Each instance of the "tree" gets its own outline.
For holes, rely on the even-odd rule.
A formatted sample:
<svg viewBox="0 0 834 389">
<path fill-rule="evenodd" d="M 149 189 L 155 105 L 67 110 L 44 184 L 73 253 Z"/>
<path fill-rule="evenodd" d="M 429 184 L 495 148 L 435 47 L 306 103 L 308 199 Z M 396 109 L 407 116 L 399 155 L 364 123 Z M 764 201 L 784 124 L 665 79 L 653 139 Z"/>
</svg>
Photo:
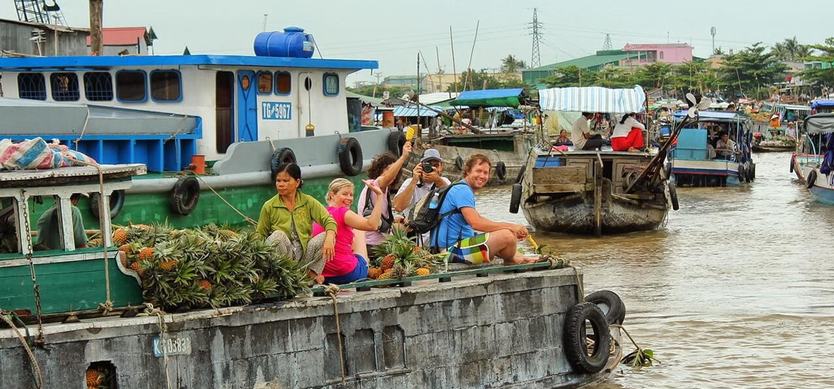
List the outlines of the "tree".
<svg viewBox="0 0 834 389">
<path fill-rule="evenodd" d="M 515 73 L 522 69 L 526 68 L 525 62 L 516 58 L 510 54 L 502 60 L 502 64 L 501 68 L 502 72 L 507 73 Z"/>
<path fill-rule="evenodd" d="M 778 42 L 772 47 L 771 52 L 775 58 L 785 61 L 801 61 L 810 54 L 810 49 L 808 46 L 800 44 L 795 36 L 791 38 L 786 39 L 782 42 Z"/>
<path fill-rule="evenodd" d="M 635 72 L 619 67 L 611 66 L 610 65 L 604 67 L 596 73 L 596 86 L 599 86 L 611 88 L 625 88 L 632 87 L 636 84 L 635 76 Z"/>
<path fill-rule="evenodd" d="M 664 89 L 668 87 L 668 82 L 670 82 L 672 66 L 670 64 L 657 62 L 643 67 L 638 70 L 636 74 L 636 82 L 646 88 L 659 88 Z"/>
<path fill-rule="evenodd" d="M 772 52 L 765 53 L 765 47 L 759 42 L 734 54 L 725 56 L 724 61 L 719 71 L 720 79 L 732 96 L 741 96 L 749 93 L 756 97 L 762 97 L 767 96 L 767 86 L 782 80 L 788 68 L 776 58 Z"/>
<path fill-rule="evenodd" d="M 810 48 L 817 51 L 814 55 L 809 55 L 806 59 L 809 61 L 817 61 L 821 63 L 817 68 L 813 67 L 804 71 L 801 75 L 808 81 L 820 84 L 823 86 L 834 86 L 834 37 L 830 37 L 826 39 L 824 44 L 811 45 Z"/>
<path fill-rule="evenodd" d="M 553 75 L 542 80 L 542 82 L 551 87 L 563 87 L 586 86 L 595 85 L 597 73 L 586 69 L 582 69 L 576 66 L 569 66 L 567 67 L 559 68 L 555 69 Z"/>
</svg>

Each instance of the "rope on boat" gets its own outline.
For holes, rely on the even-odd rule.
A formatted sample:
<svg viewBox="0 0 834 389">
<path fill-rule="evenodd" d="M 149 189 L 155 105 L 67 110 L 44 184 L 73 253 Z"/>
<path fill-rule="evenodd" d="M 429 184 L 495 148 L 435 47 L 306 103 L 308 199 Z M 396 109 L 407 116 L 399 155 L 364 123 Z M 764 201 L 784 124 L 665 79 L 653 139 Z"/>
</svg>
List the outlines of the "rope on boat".
<svg viewBox="0 0 834 389">
<path fill-rule="evenodd" d="M 657 361 L 655 362 L 662 363 L 658 360 L 654 359 L 653 355 L 649 354 L 649 355 L 646 354 L 646 350 L 640 347 L 628 332 L 622 324 L 609 324 L 609 328 L 618 328 L 622 330 L 626 335 L 631 342 L 635 347 L 636 351 L 630 354 L 623 358 L 624 362 L 629 356 L 633 355 L 639 360 L 644 360 L 648 361 L 648 365 L 651 365 L 652 361 Z M 642 366 L 647 366 L 647 364 L 641 363 Z"/>
<path fill-rule="evenodd" d="M 238 214 L 248 223 L 253 226 L 257 226 L 257 222 L 245 214 L 233 205 L 228 201 L 212 187 L 200 176 L 196 174 L 193 174 L 198 180 L 210 190 L 222 201 L 234 211 Z"/>
<path fill-rule="evenodd" d="M 158 308 L 154 307 L 153 304 L 145 302 L 145 313 L 149 315 L 157 316 L 158 320 L 159 336 L 159 343 L 161 346 L 166 383 L 166 388 L 171 389 L 169 373 L 168 353 L 167 353 L 165 340 L 166 328 L 164 317 L 164 312 Z"/>
<path fill-rule="evenodd" d="M 325 293 L 331 297 L 333 303 L 333 307 L 336 325 L 338 346 L 339 346 L 339 357 L 342 380 L 343 385 L 346 381 L 346 374 L 344 356 L 340 324 L 340 320 L 337 306 L 337 302 L 336 297 L 340 290 L 339 286 L 334 284 L 329 284 L 325 289 Z"/>
<path fill-rule="evenodd" d="M 39 389 L 43 387 L 43 377 L 38 363 L 31 348 L 19 330 L 14 324 L 5 311 L 0 310 L 0 318 L 14 331 L 16 336 L 27 353 L 35 382 L 35 387 Z"/>
</svg>

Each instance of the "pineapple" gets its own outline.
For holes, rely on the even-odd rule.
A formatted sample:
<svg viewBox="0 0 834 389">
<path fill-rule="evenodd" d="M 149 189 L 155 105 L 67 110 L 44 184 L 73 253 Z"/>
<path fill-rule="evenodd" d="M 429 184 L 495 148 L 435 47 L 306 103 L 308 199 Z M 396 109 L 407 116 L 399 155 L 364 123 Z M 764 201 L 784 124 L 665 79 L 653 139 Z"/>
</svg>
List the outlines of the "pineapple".
<svg viewBox="0 0 834 389">
<path fill-rule="evenodd" d="M 394 264 L 395 264 L 396 256 L 393 254 L 388 254 L 382 259 L 381 263 L 381 267 L 383 271 L 393 268 Z"/>
<path fill-rule="evenodd" d="M 139 261 L 135 261 L 131 263 L 130 262 L 129 268 L 134 271 L 138 272 L 140 271 L 142 266 L 141 265 Z"/>
<path fill-rule="evenodd" d="M 220 229 L 217 231 L 218 235 L 219 235 L 228 239 L 232 239 L 238 237 L 238 233 L 232 230 L 228 229 Z"/>
<path fill-rule="evenodd" d="M 90 247 L 101 247 L 103 243 L 102 239 L 100 237 L 91 239 L 87 242 L 87 246 Z"/>
<path fill-rule="evenodd" d="M 161 262 L 159 266 L 163 271 L 172 271 L 176 266 L 178 262 L 178 261 L 173 259 L 169 259 Z"/>
<path fill-rule="evenodd" d="M 370 267 L 368 271 L 368 277 L 372 279 L 376 279 L 379 278 L 382 273 L 382 269 L 378 267 Z"/>
<path fill-rule="evenodd" d="M 154 251 L 154 247 L 143 247 L 139 252 L 137 256 L 137 258 L 141 261 L 149 260 L 153 258 Z"/>
<path fill-rule="evenodd" d="M 197 282 L 199 287 L 203 290 L 207 292 L 211 291 L 212 287 L 212 283 L 209 280 L 205 279 L 201 279 Z"/>
<path fill-rule="evenodd" d="M 128 236 L 127 231 L 125 228 L 119 228 L 114 231 L 113 235 L 113 239 L 114 243 L 120 246 L 125 244 L 128 240 Z"/>
<path fill-rule="evenodd" d="M 94 368 L 87 368 L 85 376 L 88 389 L 93 388 L 98 388 L 103 382 L 104 377 L 102 373 L 98 370 Z"/>
<path fill-rule="evenodd" d="M 417 276 L 427 276 L 427 275 L 431 274 L 431 270 L 425 267 L 421 267 L 416 269 L 415 274 Z"/>
<path fill-rule="evenodd" d="M 126 255 L 131 256 L 134 254 L 134 249 L 135 249 L 133 245 L 129 243 L 127 243 L 119 246 L 119 251 L 123 251 Z"/>
<path fill-rule="evenodd" d="M 389 280 L 394 278 L 394 273 L 393 269 L 388 269 L 378 276 L 377 280 Z"/>
</svg>

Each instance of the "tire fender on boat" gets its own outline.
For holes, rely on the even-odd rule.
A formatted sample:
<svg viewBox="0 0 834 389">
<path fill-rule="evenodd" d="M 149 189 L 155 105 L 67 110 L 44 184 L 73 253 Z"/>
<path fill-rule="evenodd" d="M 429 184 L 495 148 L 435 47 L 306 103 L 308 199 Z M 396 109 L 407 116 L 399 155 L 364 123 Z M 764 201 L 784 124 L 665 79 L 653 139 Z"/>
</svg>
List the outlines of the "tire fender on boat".
<svg viewBox="0 0 834 389">
<path fill-rule="evenodd" d="M 522 193 L 522 186 L 519 182 L 512 185 L 511 199 L 509 209 L 509 213 L 517 214 L 519 209 Z"/>
<path fill-rule="evenodd" d="M 601 290 L 592 293 L 585 297 L 585 301 L 596 304 L 604 313 L 606 321 L 610 324 L 622 324 L 624 320 L 626 313 L 625 305 L 621 298 L 614 292 L 607 290 Z"/>
<path fill-rule="evenodd" d="M 498 161 L 500 162 L 497 162 L 495 170 L 496 176 L 499 180 L 504 181 L 506 177 L 507 171 L 506 164 L 502 161 Z"/>
<path fill-rule="evenodd" d="M 194 177 L 183 177 L 178 179 L 170 193 L 169 199 L 172 211 L 180 215 L 188 215 L 196 208 L 200 194 L 200 186 L 198 180 Z"/>
<path fill-rule="evenodd" d="M 745 182 L 746 180 L 746 170 L 743 164 L 739 164 L 737 169 L 738 169 L 737 173 L 739 181 L 741 182 Z"/>
<path fill-rule="evenodd" d="M 406 141 L 404 133 L 401 131 L 393 131 L 388 135 L 387 142 L 386 141 L 388 150 L 393 154 L 398 157 L 402 153 L 402 148 Z"/>
<path fill-rule="evenodd" d="M 747 181 L 752 183 L 755 179 L 755 164 L 751 162 L 749 166 L 746 170 L 747 174 Z"/>
<path fill-rule="evenodd" d="M 795 166 L 796 160 L 796 156 L 795 154 L 791 156 L 790 165 L 790 173 L 794 173 Z"/>
<path fill-rule="evenodd" d="M 675 183 L 671 182 L 672 181 L 667 181 L 668 188 L 669 192 L 670 201 L 671 203 L 672 209 L 676 211 L 679 210 L 679 203 L 678 196 L 677 196 Z"/>
<path fill-rule="evenodd" d="M 817 177 L 817 173 L 815 169 L 810 171 L 807 178 L 806 179 L 806 187 L 809 189 L 813 188 Z"/>
<path fill-rule="evenodd" d="M 357 139 L 352 137 L 350 137 L 341 139 L 338 148 L 338 155 L 340 167 L 343 173 L 349 176 L 356 176 L 362 172 L 363 158 L 361 146 Z"/>
<path fill-rule="evenodd" d="M 110 217 L 111 219 L 117 216 L 123 208 L 125 199 L 125 194 L 124 190 L 116 190 L 111 193 L 110 198 Z M 99 204 L 101 197 L 99 193 L 90 193 L 90 210 L 93 216 L 94 216 L 98 219 L 100 217 L 99 210 Z"/>
<path fill-rule="evenodd" d="M 609 325 L 602 311 L 595 303 L 585 302 L 571 307 L 565 315 L 564 342 L 566 356 L 572 367 L 581 373 L 595 373 L 601 371 L 608 361 L 611 338 L 609 331 Z M 593 331 L 595 343 L 593 354 L 589 355 L 586 340 L 586 321 L 590 322 Z"/>
<path fill-rule="evenodd" d="M 521 167 L 516 179 L 515 183 L 521 183 L 523 180 L 526 173 L 527 165 L 526 161 Z"/>
<path fill-rule="evenodd" d="M 464 168 L 464 162 L 463 158 L 459 155 L 455 158 L 454 164 L 455 162 L 455 166 L 459 171 L 463 172 Z"/>
<path fill-rule="evenodd" d="M 272 180 L 274 181 L 276 173 L 278 166 L 284 163 L 297 163 L 296 157 L 292 149 L 288 148 L 277 148 L 273 153 L 270 161 L 271 173 Z"/>
</svg>

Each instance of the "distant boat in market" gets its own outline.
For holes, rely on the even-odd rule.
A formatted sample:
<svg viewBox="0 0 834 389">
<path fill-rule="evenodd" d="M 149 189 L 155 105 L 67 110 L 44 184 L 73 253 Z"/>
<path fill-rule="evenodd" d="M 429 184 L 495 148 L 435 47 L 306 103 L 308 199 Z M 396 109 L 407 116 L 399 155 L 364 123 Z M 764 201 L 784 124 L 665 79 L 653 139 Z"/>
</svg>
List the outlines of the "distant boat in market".
<svg viewBox="0 0 834 389">
<path fill-rule="evenodd" d="M 800 142 L 796 153 L 792 156 L 790 166 L 791 170 L 809 190 L 814 199 L 822 203 L 834 205 L 834 175 L 831 171 L 834 167 L 834 112 L 812 114 L 804 120 L 800 133 Z"/>
</svg>

